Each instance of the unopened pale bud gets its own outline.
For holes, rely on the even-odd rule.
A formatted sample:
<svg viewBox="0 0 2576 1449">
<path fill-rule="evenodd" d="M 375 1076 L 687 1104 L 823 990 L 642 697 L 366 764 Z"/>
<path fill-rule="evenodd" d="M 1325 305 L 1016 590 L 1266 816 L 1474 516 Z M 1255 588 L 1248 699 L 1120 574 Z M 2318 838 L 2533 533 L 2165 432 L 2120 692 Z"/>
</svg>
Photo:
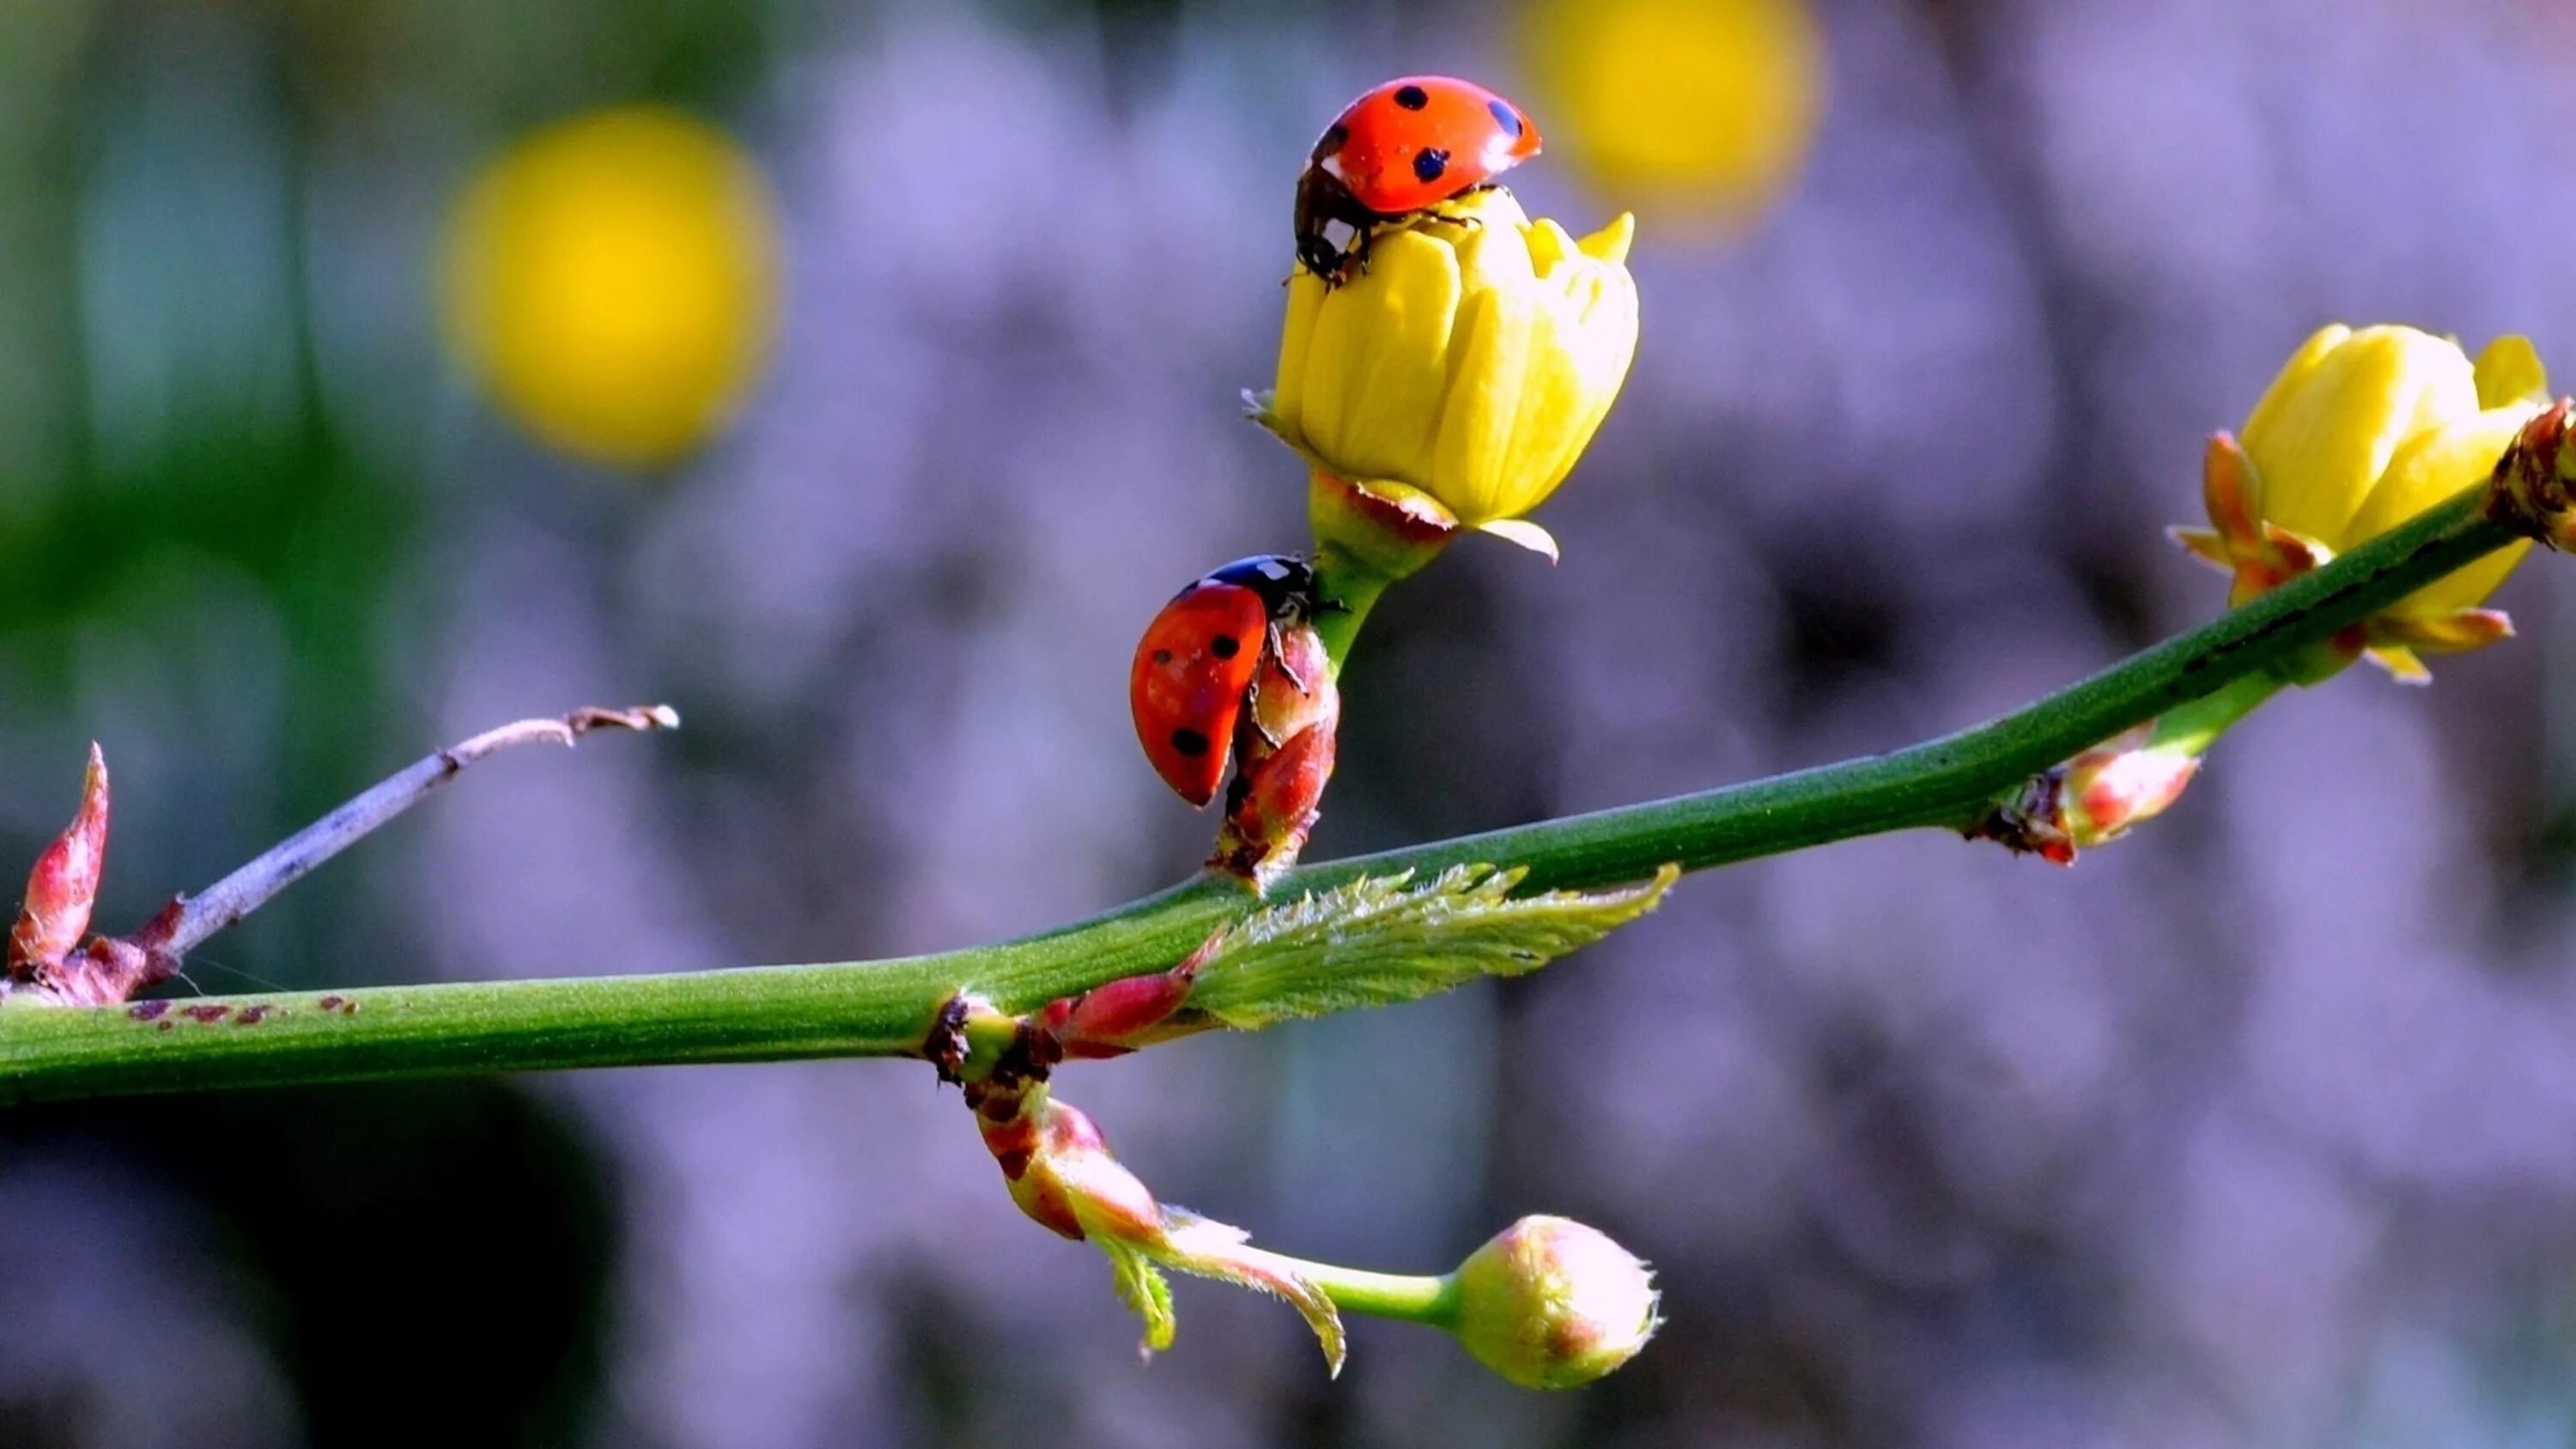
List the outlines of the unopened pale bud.
<svg viewBox="0 0 2576 1449">
<path fill-rule="evenodd" d="M 1648 1266 L 1601 1232 L 1569 1219 L 1535 1214 L 1520 1220 L 1477 1250 L 1457 1271 L 1457 1337 L 1473 1356 L 1506 1379 L 1529 1388 L 1570 1388 L 1596 1380 L 1633 1358 L 1660 1326 L 1659 1301 Z"/>
</svg>

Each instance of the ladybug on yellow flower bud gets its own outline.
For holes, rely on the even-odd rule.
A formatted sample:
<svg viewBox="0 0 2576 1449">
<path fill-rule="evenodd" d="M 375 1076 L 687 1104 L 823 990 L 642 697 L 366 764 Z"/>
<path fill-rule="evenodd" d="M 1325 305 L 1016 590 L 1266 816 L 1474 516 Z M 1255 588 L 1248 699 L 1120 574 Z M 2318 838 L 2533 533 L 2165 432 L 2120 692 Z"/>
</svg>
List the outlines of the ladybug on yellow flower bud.
<svg viewBox="0 0 2576 1449">
<path fill-rule="evenodd" d="M 1261 555 L 1230 563 L 1193 582 L 1163 607 L 1145 631 L 1131 665 L 1131 709 L 1144 753 L 1167 784 L 1194 806 L 1205 806 L 1222 782 L 1238 726 L 1264 660 L 1276 656 L 1279 627 L 1303 621 L 1313 610 L 1314 573 L 1304 561 L 1287 555 Z"/>
<path fill-rule="evenodd" d="M 1344 282 L 1365 265 L 1373 227 L 1404 219 L 1490 183 L 1493 177 L 1540 152 L 1542 139 L 1524 111 L 1506 99 L 1472 82 L 1444 76 L 1409 76 L 1386 82 L 1353 101 L 1318 139 L 1298 184 L 1294 209 L 1298 261 L 1329 285 Z M 1348 252 L 1327 237 L 1326 228 L 1335 221 L 1353 230 Z"/>
</svg>

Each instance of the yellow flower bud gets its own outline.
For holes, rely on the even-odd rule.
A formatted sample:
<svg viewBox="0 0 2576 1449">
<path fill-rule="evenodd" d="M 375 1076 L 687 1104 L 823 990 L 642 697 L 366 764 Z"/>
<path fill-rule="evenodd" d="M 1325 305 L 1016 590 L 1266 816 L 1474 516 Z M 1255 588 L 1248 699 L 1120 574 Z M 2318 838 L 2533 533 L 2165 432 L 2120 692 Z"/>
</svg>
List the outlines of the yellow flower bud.
<svg viewBox="0 0 2576 1449">
<path fill-rule="evenodd" d="M 2473 364 L 2456 342 L 2403 326 L 2329 327 L 2303 343 L 2259 401 L 2237 442 L 2220 435 L 2210 450 L 2206 494 L 2212 529 L 2176 531 L 2188 548 L 2235 575 L 2234 601 L 2239 604 L 2332 557 L 2400 526 L 2433 505 L 2489 476 L 2514 437 L 2548 400 L 2545 372 L 2526 338 L 2499 337 Z M 2363 647 L 2401 679 L 2426 678 L 2416 653 L 2474 648 L 2510 633 L 2504 616 L 2478 608 L 2528 550 L 2519 542 L 2480 559 L 2391 606 L 2299 670 L 2302 678 L 2331 674 Z"/>
<path fill-rule="evenodd" d="M 1473 192 L 1436 216 L 1376 238 L 1366 274 L 1335 288 L 1303 270 L 1291 279 L 1275 391 L 1253 400 L 1258 418 L 1320 469 L 1382 494 L 1435 505 L 1462 526 L 1484 528 L 1549 548 L 1536 527 L 1517 522 L 1561 484 L 1603 419 L 1627 373 L 1637 340 L 1637 298 L 1625 264 L 1634 224 L 1626 215 L 1578 243 L 1552 220 L 1529 221 L 1508 191 Z"/>
<path fill-rule="evenodd" d="M 2350 525 L 2350 541 L 2358 542 L 2392 530 L 2425 510 L 2488 476 L 2524 424 L 2540 410 L 2535 404 L 2515 404 L 2481 411 L 2418 432 L 2401 445 Z M 2501 548 L 2403 599 L 2385 611 L 2385 616 L 2429 619 L 2478 606 L 2503 582 L 2530 549 L 2528 539 Z"/>
<path fill-rule="evenodd" d="M 2376 326 L 2358 331 L 2334 325 L 2318 332 L 2297 352 L 2254 410 L 2239 440 L 2254 468 L 2256 509 L 2263 519 L 2340 551 L 2353 542 L 2349 526 L 2401 443 L 2421 430 L 2476 413 L 2479 404 L 2472 366 L 2456 344 L 2404 326 Z"/>
<path fill-rule="evenodd" d="M 766 185 L 754 162 L 722 132 L 674 111 L 634 106 L 557 123 L 508 151 L 478 175 L 459 202 L 447 243 L 445 300 L 449 335 L 457 351 L 502 406 L 542 439 L 575 455 L 629 467 L 666 463 L 698 445 L 729 418 L 765 353 L 771 329 L 776 274 L 774 227 Z"/>
<path fill-rule="evenodd" d="M 1661 1325 L 1658 1296 L 1646 1265 L 1601 1232 L 1569 1219 L 1535 1214 L 1520 1220 L 1472 1254 L 1456 1272 L 1456 1335 L 1475 1358 L 1511 1382 L 1528 1388 L 1569 1388 L 1588 1383 L 1620 1367 L 1638 1352 Z"/>
</svg>

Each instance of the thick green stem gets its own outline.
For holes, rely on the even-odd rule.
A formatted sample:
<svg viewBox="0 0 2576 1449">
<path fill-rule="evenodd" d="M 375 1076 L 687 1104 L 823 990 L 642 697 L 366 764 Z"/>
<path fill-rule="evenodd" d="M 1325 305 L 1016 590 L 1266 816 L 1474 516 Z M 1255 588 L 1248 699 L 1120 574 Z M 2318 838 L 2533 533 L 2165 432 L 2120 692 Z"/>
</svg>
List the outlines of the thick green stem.
<svg viewBox="0 0 2576 1449">
<path fill-rule="evenodd" d="M 1358 565 L 1330 545 L 1319 546 L 1314 560 L 1316 597 L 1320 603 L 1311 621 L 1338 678 L 1358 634 L 1374 605 L 1395 580 L 1374 570 Z"/>
<path fill-rule="evenodd" d="M 940 1003 L 962 987 L 1013 1013 L 1122 977 L 1165 968 L 1254 904 L 1238 884 L 1202 879 L 1081 923 L 1001 945 L 884 962 L 742 969 L 683 975 L 384 988 L 83 1010 L 26 1006 L 0 1010 L 0 1102 L 285 1083 L 691 1062 L 917 1054 Z M 1756 782 L 1295 870 L 1271 889 L 1288 896 L 1374 874 L 1482 861 L 1526 865 L 1528 890 L 1642 880 L 1667 861 L 1694 870 L 1843 839 L 1914 827 L 1964 828 L 2003 790 L 2091 745 L 2263 669 L 2519 536 L 2490 515 L 2481 487 L 2191 633 L 2163 643 L 2016 713 L 1926 744 Z"/>
</svg>

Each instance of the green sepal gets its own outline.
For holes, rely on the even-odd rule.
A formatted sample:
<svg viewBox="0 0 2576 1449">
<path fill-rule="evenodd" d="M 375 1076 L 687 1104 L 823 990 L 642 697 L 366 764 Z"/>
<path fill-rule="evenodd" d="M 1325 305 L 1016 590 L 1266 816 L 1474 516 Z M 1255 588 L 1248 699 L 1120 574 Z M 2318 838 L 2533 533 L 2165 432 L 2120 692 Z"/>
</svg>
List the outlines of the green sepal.
<svg viewBox="0 0 2576 1449">
<path fill-rule="evenodd" d="M 1176 1320 L 1169 1283 L 1149 1255 L 1134 1246 L 1104 1235 L 1093 1235 L 1092 1239 L 1111 1265 L 1114 1285 L 1119 1298 L 1144 1320 L 1144 1333 L 1139 1346 L 1141 1352 L 1148 1354 L 1168 1349 L 1176 1339 Z"/>
</svg>

